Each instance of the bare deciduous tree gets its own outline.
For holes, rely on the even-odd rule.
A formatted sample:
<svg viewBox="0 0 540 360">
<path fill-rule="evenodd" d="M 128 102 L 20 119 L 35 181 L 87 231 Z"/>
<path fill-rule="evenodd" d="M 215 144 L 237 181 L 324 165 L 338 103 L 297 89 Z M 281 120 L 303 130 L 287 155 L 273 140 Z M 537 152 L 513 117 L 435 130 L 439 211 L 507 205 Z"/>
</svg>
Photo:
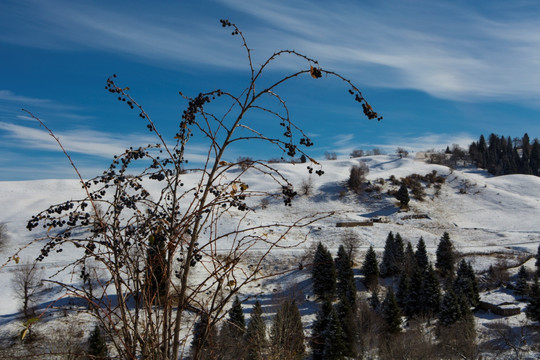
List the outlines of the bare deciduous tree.
<svg viewBox="0 0 540 360">
<path fill-rule="evenodd" d="M 324 75 L 342 80 L 369 119 L 381 119 L 352 82 L 335 72 L 322 69 L 316 61 L 293 50 L 278 50 L 259 66 L 255 66 L 245 38 L 236 26 L 227 20 L 221 20 L 223 27 L 232 29 L 232 34 L 239 37 L 246 54 L 250 70 L 246 88 L 239 95 L 220 89 L 202 93 L 192 97 L 180 93 L 188 103 L 171 146 L 148 114 L 130 94 L 128 88 L 118 85 L 115 74 L 107 82 L 107 90 L 136 112 L 156 138 L 158 144 L 131 148 L 115 158 L 109 169 L 94 179 L 84 180 L 79 175 L 86 197 L 54 205 L 33 217 L 26 226 L 31 230 L 43 226 L 49 230 L 41 237 L 46 243 L 38 259 L 43 260 L 52 250 L 72 245 L 84 249 L 84 255 L 72 263 L 71 269 L 91 259 L 106 273 L 106 281 L 98 283 L 99 292 L 80 283 L 56 282 L 71 294 L 86 299 L 93 314 L 107 333 L 118 356 L 123 359 L 177 359 L 184 356 L 189 346 L 187 341 L 196 319 L 191 313 L 204 314 L 208 319 L 208 329 L 214 328 L 224 315 L 224 308 L 244 285 L 276 274 L 262 272 L 267 256 L 276 248 L 297 246 L 306 239 L 302 236 L 292 240 L 289 236 L 293 230 L 303 227 L 332 214 L 316 212 L 286 223 L 274 222 L 252 226 L 247 220 L 254 204 L 251 198 L 259 199 L 277 195 L 269 191 L 253 191 L 241 178 L 248 169 L 274 180 L 287 207 L 296 195 L 292 185 L 279 170 L 268 163 L 257 161 L 247 163 L 238 171 L 228 171 L 238 164 L 226 161 L 227 151 L 231 145 L 247 140 L 265 141 L 290 159 L 298 154 L 305 155 L 313 165 L 319 165 L 304 151 L 314 143 L 290 118 L 286 103 L 277 92 L 279 86 L 300 76 L 310 76 L 315 81 Z M 193 138 L 204 139 L 208 145 L 208 156 L 200 168 L 192 170 L 190 178 L 186 179 L 184 168 L 187 162 L 189 142 Z M 284 55 L 305 61 L 305 68 L 285 74 L 278 80 L 262 79 L 266 69 Z M 283 138 L 266 137 L 248 115 L 261 111 L 269 115 L 284 129 Z M 256 246 L 258 252 L 248 267 L 243 261 Z M 29 113 L 45 127 L 71 161 L 57 137 L 36 117 Z M 133 163 L 144 169 L 133 176 Z M 200 341 L 204 342 L 209 331 L 203 331 Z M 200 359 L 196 348 L 192 353 L 193 359 Z M 223 110 L 223 101 L 228 109 L 223 113 L 214 113 Z"/>
<path fill-rule="evenodd" d="M 25 318 L 29 318 L 35 314 L 35 305 L 38 300 L 39 295 L 42 288 L 42 273 L 36 262 L 25 261 L 24 263 L 18 265 L 14 270 L 12 282 L 13 289 L 17 297 L 20 301 L 20 308 Z"/>
</svg>

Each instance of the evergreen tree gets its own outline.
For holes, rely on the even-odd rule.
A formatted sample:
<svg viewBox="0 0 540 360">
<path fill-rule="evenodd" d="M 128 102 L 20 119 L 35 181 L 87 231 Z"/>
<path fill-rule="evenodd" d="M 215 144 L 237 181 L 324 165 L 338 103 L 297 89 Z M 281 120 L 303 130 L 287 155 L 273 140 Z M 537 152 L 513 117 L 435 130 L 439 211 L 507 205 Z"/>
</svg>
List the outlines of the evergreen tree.
<svg viewBox="0 0 540 360">
<path fill-rule="evenodd" d="M 368 289 L 372 289 L 377 286 L 378 282 L 379 270 L 376 254 L 372 246 L 371 245 L 366 254 L 362 268 L 362 271 L 364 275 L 364 283 Z"/>
<path fill-rule="evenodd" d="M 327 328 L 329 321 L 330 314 L 332 311 L 332 305 L 329 300 L 325 300 L 322 304 L 316 316 L 316 318 L 313 324 L 312 332 L 310 342 L 312 353 L 312 360 L 324 360 L 325 336 L 325 332 Z"/>
<path fill-rule="evenodd" d="M 108 351 L 106 343 L 101 333 L 99 326 L 95 325 L 93 330 L 90 335 L 88 342 L 88 355 L 92 356 L 93 359 L 108 359 Z"/>
<path fill-rule="evenodd" d="M 371 295 L 369 299 L 369 304 L 374 311 L 379 311 L 381 303 L 380 304 L 380 299 L 379 299 L 377 287 L 375 286 L 372 290 Z"/>
<path fill-rule="evenodd" d="M 423 287 L 424 283 L 424 272 L 417 265 L 413 270 L 410 278 L 409 295 L 408 295 L 410 300 L 408 308 L 409 316 L 413 316 L 421 314 L 423 310 L 424 305 L 422 301 L 424 297 L 424 291 Z"/>
<path fill-rule="evenodd" d="M 381 306 L 381 311 L 385 324 L 385 331 L 391 334 L 401 332 L 401 315 L 400 310 L 397 304 L 395 296 L 393 291 L 390 287 L 388 290 L 384 300 Z"/>
<path fill-rule="evenodd" d="M 403 272 L 400 277 L 398 288 L 396 295 L 396 301 L 402 312 L 402 313 L 408 317 L 412 317 L 414 313 L 414 303 L 418 300 L 412 298 L 410 288 L 411 288 L 410 279 L 409 275 L 405 272 Z"/>
<path fill-rule="evenodd" d="M 381 264 L 380 268 L 381 276 L 385 277 L 395 275 L 400 273 L 402 269 L 403 265 L 404 252 L 403 247 L 403 242 L 400 235 L 398 233 L 395 237 L 391 231 L 386 240 L 385 247 Z"/>
<path fill-rule="evenodd" d="M 344 341 L 344 336 L 339 319 L 336 312 L 333 306 L 329 315 L 328 322 L 324 335 L 325 341 L 323 353 L 323 359 L 328 360 L 340 360 L 345 359 L 346 349 L 347 351 L 346 345 Z"/>
<path fill-rule="evenodd" d="M 430 263 L 430 265 L 425 273 L 423 278 L 422 305 L 422 311 L 424 315 L 430 318 L 434 315 L 438 314 L 440 305 L 441 295 L 440 285 L 434 270 Z"/>
<path fill-rule="evenodd" d="M 453 276 L 455 268 L 456 256 L 453 245 L 447 232 L 444 232 L 441 238 L 436 251 L 436 267 L 439 271 L 442 277 L 446 278 Z"/>
<path fill-rule="evenodd" d="M 417 244 L 415 255 L 416 263 L 419 268 L 423 271 L 427 270 L 429 262 L 425 243 L 422 237 L 421 236 Z"/>
<path fill-rule="evenodd" d="M 474 272 L 470 263 L 468 263 L 463 259 L 460 263 L 458 267 L 456 278 L 454 284 L 454 289 L 455 293 L 458 298 L 463 294 L 468 301 L 471 307 L 476 307 L 478 304 L 480 299 L 479 295 L 478 284 Z"/>
<path fill-rule="evenodd" d="M 411 275 L 413 270 L 416 266 L 416 260 L 414 251 L 411 243 L 407 241 L 407 245 L 405 251 L 403 266 L 403 271 L 407 273 L 409 276 Z"/>
<path fill-rule="evenodd" d="M 400 203 L 400 208 L 404 209 L 405 208 L 407 207 L 410 201 L 408 190 L 405 184 L 402 184 L 398 190 L 395 196 L 396 198 Z"/>
<path fill-rule="evenodd" d="M 348 254 L 343 245 L 340 245 L 337 256 L 335 260 L 336 276 L 337 281 L 336 288 L 337 295 L 340 300 L 348 302 L 353 309 L 356 304 L 356 286 L 352 266 L 352 262 Z"/>
<path fill-rule="evenodd" d="M 315 295 L 321 298 L 325 298 L 332 299 L 335 293 L 336 279 L 336 273 L 333 259 L 331 254 L 325 246 L 319 243 L 316 250 L 312 270 L 313 290 Z"/>
<path fill-rule="evenodd" d="M 440 305 L 439 320 L 440 325 L 447 327 L 457 322 L 461 317 L 461 309 L 457 298 L 455 294 L 452 289 L 448 289 L 443 297 Z"/>
<path fill-rule="evenodd" d="M 521 297 L 522 298 L 528 294 L 529 290 L 529 286 L 527 282 L 528 275 L 527 271 L 524 266 L 521 266 L 517 275 L 516 283 L 514 287 L 514 294 Z"/>
<path fill-rule="evenodd" d="M 216 327 L 211 323 L 208 313 L 203 312 L 195 324 L 193 330 L 193 338 L 191 344 L 191 354 L 193 359 L 209 360 L 214 359 L 216 356 L 217 337 L 218 338 Z"/>
<path fill-rule="evenodd" d="M 272 353 L 282 359 L 304 359 L 305 351 L 303 327 L 300 313 L 295 301 L 285 300 L 275 315 L 270 334 Z"/>
<path fill-rule="evenodd" d="M 530 289 L 528 300 L 528 305 L 526 309 L 526 313 L 527 317 L 534 321 L 540 321 L 540 287 L 538 281 L 538 276 L 535 276 L 534 282 Z"/>
<path fill-rule="evenodd" d="M 336 311 L 343 333 L 343 338 L 345 345 L 345 355 L 349 357 L 356 357 L 357 352 L 356 348 L 358 332 L 357 320 L 353 309 L 349 303 L 345 300 L 338 303 L 336 307 Z"/>
<path fill-rule="evenodd" d="M 167 280 L 168 273 L 167 269 L 166 250 L 165 251 L 166 237 L 160 234 L 149 235 L 147 254 L 147 264 L 145 276 L 146 276 L 146 285 L 148 293 L 146 295 L 155 302 L 159 302 L 164 295 L 166 294 L 168 281 Z"/>
<path fill-rule="evenodd" d="M 246 341 L 247 348 L 248 360 L 262 360 L 264 357 L 265 348 L 267 347 L 266 332 L 266 326 L 264 321 L 262 317 L 262 308 L 260 302 L 257 300 L 254 305 L 251 315 L 249 324 L 248 324 L 245 337 Z"/>
<path fill-rule="evenodd" d="M 228 324 L 230 324 L 231 334 L 233 337 L 239 339 L 243 337 L 245 333 L 245 319 L 242 308 L 241 303 L 238 296 L 236 296 L 233 303 L 231 308 L 228 313 L 229 315 L 229 319 Z"/>
</svg>

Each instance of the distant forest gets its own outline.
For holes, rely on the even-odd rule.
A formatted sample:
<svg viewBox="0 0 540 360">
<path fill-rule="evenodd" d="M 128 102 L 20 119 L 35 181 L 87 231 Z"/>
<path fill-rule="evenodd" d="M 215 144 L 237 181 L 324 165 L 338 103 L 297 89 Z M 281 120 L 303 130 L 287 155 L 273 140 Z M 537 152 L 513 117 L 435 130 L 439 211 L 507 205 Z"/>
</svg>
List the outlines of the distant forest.
<svg viewBox="0 0 540 360">
<path fill-rule="evenodd" d="M 481 135 L 478 142 L 473 142 L 469 147 L 469 154 L 472 161 L 477 167 L 485 169 L 490 173 L 494 175 L 524 174 L 540 176 L 540 143 L 537 137 L 531 142 L 527 133 L 524 134 L 522 138 L 515 138 L 500 136 L 492 133 L 486 142 L 485 136 Z"/>
</svg>

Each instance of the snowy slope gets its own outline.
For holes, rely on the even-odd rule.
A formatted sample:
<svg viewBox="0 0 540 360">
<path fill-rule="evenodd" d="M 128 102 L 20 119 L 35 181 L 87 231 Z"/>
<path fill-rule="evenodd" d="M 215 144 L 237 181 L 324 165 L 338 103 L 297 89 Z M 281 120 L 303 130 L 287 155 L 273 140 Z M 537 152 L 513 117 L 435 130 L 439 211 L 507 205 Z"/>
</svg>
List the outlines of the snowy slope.
<svg viewBox="0 0 540 360">
<path fill-rule="evenodd" d="M 470 169 L 452 170 L 443 166 L 430 164 L 411 158 L 381 155 L 354 159 L 345 159 L 321 162 L 325 174 L 321 176 L 307 173 L 306 164 L 274 164 L 296 188 L 310 179 L 314 189 L 310 196 L 300 196 L 287 208 L 279 198 L 268 198 L 269 204 L 265 210 L 261 206 L 261 197 L 247 202 L 255 210 L 247 215 L 243 226 L 280 222 L 287 223 L 313 213 L 334 211 L 333 215 L 305 228 L 292 231 L 284 244 L 294 244 L 306 239 L 298 248 L 277 250 L 272 254 L 277 266 L 295 268 L 312 242 L 324 242 L 335 254 L 343 234 L 352 232 L 357 236 L 362 251 L 371 245 L 381 254 L 388 231 L 399 232 L 405 240 L 414 244 L 423 236 L 433 260 L 436 246 L 443 232 L 447 231 L 459 251 L 472 254 L 514 250 L 523 252 L 536 253 L 540 239 L 540 178 L 522 175 L 492 177 L 484 172 Z M 0 221 L 7 224 L 11 240 L 7 248 L 2 251 L 0 260 L 2 264 L 18 249 L 32 241 L 34 234 L 25 230 L 26 222 L 34 214 L 53 204 L 84 197 L 84 192 L 77 180 L 39 180 L 41 181 L 0 182 Z M 433 171 L 445 177 L 446 181 L 437 196 L 433 188 L 426 189 L 427 195 L 424 201 L 411 200 L 411 209 L 408 213 L 399 212 L 394 198 L 385 193 L 392 188 L 388 180 L 393 175 L 398 179 L 414 173 L 424 175 Z M 381 178 L 385 180 L 382 192 L 358 195 L 346 191 L 345 184 L 351 166 L 364 161 L 370 168 L 368 178 L 372 183 Z M 0 305 L 0 327 L 12 319 L 17 310 L 17 304 L 10 295 L 11 269 L 17 265 L 12 262 L 1 269 L 0 285 L 5 295 Z M 280 192 L 279 186 L 256 170 L 250 170 L 240 178 L 253 190 Z M 306 284 L 310 273 L 297 271 L 273 282 L 268 280 L 262 286 L 282 289 L 291 284 Z M 76 251 L 50 256 L 45 264 L 49 276 L 76 256 Z M 385 216 L 389 223 L 377 223 L 373 226 L 344 228 L 336 227 L 337 222 L 362 221 Z M 485 270 L 495 259 L 471 257 L 477 270 Z M 35 257 L 41 245 L 37 243 L 29 245 L 22 257 Z M 186 189 L 196 184 L 198 174 L 185 175 Z M 230 217 L 222 222 L 223 231 L 233 230 L 236 223 Z M 221 252 L 231 248 L 231 242 L 224 241 L 218 245 Z M 411 214 L 426 214 L 429 219 L 407 219 Z M 245 296 L 261 291 L 260 289 L 243 289 Z M 238 175 L 236 170 L 232 170 L 224 176 L 232 178 Z M 153 194 L 158 194 L 157 184 L 150 185 Z M 232 217 L 246 214 L 232 211 Z M 314 314 L 305 311 L 308 321 Z M 263 245 L 251 251 L 265 250 Z"/>
</svg>

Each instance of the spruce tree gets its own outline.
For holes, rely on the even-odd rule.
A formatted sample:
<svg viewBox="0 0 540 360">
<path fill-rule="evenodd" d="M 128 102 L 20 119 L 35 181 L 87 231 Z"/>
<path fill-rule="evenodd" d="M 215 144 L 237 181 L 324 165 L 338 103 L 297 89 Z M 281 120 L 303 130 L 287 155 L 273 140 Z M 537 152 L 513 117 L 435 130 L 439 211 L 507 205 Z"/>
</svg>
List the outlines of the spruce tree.
<svg viewBox="0 0 540 360">
<path fill-rule="evenodd" d="M 405 272 L 403 272 L 400 277 L 397 290 L 396 297 L 396 301 L 402 312 L 405 316 L 410 317 L 414 314 L 414 308 L 413 304 L 418 300 L 412 298 L 411 296 L 410 287 L 411 289 L 410 279 L 409 275 Z"/>
<path fill-rule="evenodd" d="M 146 281 L 147 292 L 146 296 L 154 302 L 158 302 L 166 295 L 168 281 L 167 280 L 168 273 L 167 269 L 166 250 L 165 251 L 166 237 L 160 234 L 149 235 L 147 254 Z"/>
<path fill-rule="evenodd" d="M 305 350 L 303 326 L 301 320 L 301 316 L 295 301 L 285 300 L 277 312 L 274 318 L 270 333 L 270 339 L 273 354 L 283 359 L 303 359 L 305 354 Z"/>
<path fill-rule="evenodd" d="M 335 260 L 336 276 L 337 283 L 336 284 L 336 290 L 338 298 L 342 301 L 346 301 L 354 308 L 356 304 L 356 286 L 352 266 L 352 262 L 348 254 L 343 245 L 340 245 L 337 256 Z"/>
<path fill-rule="evenodd" d="M 405 208 L 407 207 L 410 201 L 408 190 L 405 184 L 402 184 L 397 192 L 395 196 L 396 198 L 400 203 L 400 208 L 404 209 Z"/>
<path fill-rule="evenodd" d="M 99 326 L 95 325 L 93 330 L 90 335 L 88 342 L 88 355 L 92 356 L 93 359 L 106 359 L 108 356 L 108 351 L 106 343 L 101 333 Z"/>
<path fill-rule="evenodd" d="M 416 263 L 419 268 L 423 271 L 427 270 L 429 262 L 425 243 L 422 237 L 421 236 L 417 244 L 415 255 Z"/>
<path fill-rule="evenodd" d="M 349 303 L 345 300 L 346 301 L 341 301 L 336 305 L 336 310 L 343 333 L 343 338 L 345 345 L 345 355 L 349 357 L 356 357 L 357 353 L 356 344 L 357 344 L 358 330 L 357 321 L 354 310 Z"/>
<path fill-rule="evenodd" d="M 204 360 L 210 360 L 215 358 L 216 354 L 215 352 L 218 338 L 217 329 L 211 322 L 209 316 L 206 312 L 203 312 L 193 327 L 193 338 L 191 344 L 191 354 L 193 358 Z"/>
<path fill-rule="evenodd" d="M 526 296 L 528 294 L 529 290 L 529 286 L 527 282 L 528 275 L 527 271 L 524 266 L 521 266 L 519 270 L 514 288 L 514 294 L 522 298 Z"/>
<path fill-rule="evenodd" d="M 332 305 L 329 300 L 325 300 L 322 304 L 321 307 L 317 313 L 316 318 L 313 324 L 310 342 L 312 353 L 312 360 L 324 360 L 325 334 L 329 320 L 330 313 L 332 312 Z"/>
<path fill-rule="evenodd" d="M 411 243 L 407 241 L 407 245 L 405 251 L 403 266 L 403 271 L 410 275 L 412 274 L 412 272 L 416 265 L 416 260 L 414 251 Z"/>
<path fill-rule="evenodd" d="M 369 304 L 373 310 L 378 312 L 380 309 L 380 304 L 381 306 L 380 300 L 378 295 L 378 291 L 376 285 L 372 290 L 371 295 L 369 299 Z"/>
<path fill-rule="evenodd" d="M 345 359 L 346 351 L 346 345 L 344 340 L 344 336 L 338 316 L 333 306 L 330 312 L 326 329 L 324 333 L 325 342 L 323 352 L 323 360 L 340 360 Z"/>
<path fill-rule="evenodd" d="M 247 348 L 248 360 L 261 360 L 264 358 L 265 350 L 267 346 L 266 331 L 266 326 L 262 316 L 262 308 L 260 302 L 257 300 L 254 305 L 247 328 L 245 337 Z"/>
<path fill-rule="evenodd" d="M 433 268 L 430 263 L 427 271 L 424 274 L 423 280 L 422 303 L 423 307 L 422 311 L 424 315 L 430 318 L 434 315 L 438 314 L 440 305 L 441 295 L 440 285 L 435 272 Z"/>
<path fill-rule="evenodd" d="M 454 289 L 455 293 L 458 298 L 463 294 L 467 299 L 471 307 L 476 307 L 480 301 L 478 285 L 474 272 L 470 263 L 468 263 L 463 259 L 459 264 L 456 277 L 454 284 Z"/>
<path fill-rule="evenodd" d="M 540 321 L 540 286 L 538 282 L 538 276 L 535 276 L 534 281 L 530 289 L 528 300 L 528 305 L 526 309 L 526 314 L 528 318 L 534 321 Z"/>
<path fill-rule="evenodd" d="M 332 299 L 335 293 L 336 281 L 336 273 L 333 259 L 331 254 L 325 246 L 321 243 L 319 243 L 316 250 L 314 258 L 312 270 L 313 292 L 320 298 L 325 298 Z"/>
<path fill-rule="evenodd" d="M 445 278 L 452 277 L 454 273 L 455 269 L 456 256 L 453 245 L 447 232 L 444 232 L 441 238 L 436 251 L 436 262 L 435 266 L 439 271 L 442 277 Z"/>
<path fill-rule="evenodd" d="M 232 336 L 236 339 L 240 339 L 244 336 L 245 332 L 245 319 L 242 308 L 241 303 L 238 296 L 236 296 L 233 303 L 231 308 L 228 313 L 229 315 L 228 323 L 230 328 L 230 332 Z"/>
<path fill-rule="evenodd" d="M 378 265 L 376 254 L 372 246 L 371 245 L 366 254 L 362 268 L 362 272 L 364 275 L 364 283 L 368 289 L 372 289 L 378 285 L 379 268 Z"/>
<path fill-rule="evenodd" d="M 383 277 L 391 276 L 399 274 L 403 270 L 404 254 L 403 241 L 399 233 L 394 236 L 392 232 L 390 232 L 386 240 L 383 256 L 380 267 L 380 272 Z"/>
<path fill-rule="evenodd" d="M 397 304 L 395 296 L 393 290 L 389 288 L 386 295 L 384 300 L 381 306 L 381 313 L 385 323 L 385 328 L 386 332 L 392 334 L 397 333 L 401 331 L 401 315 L 400 310 Z"/>
<path fill-rule="evenodd" d="M 440 325 L 447 327 L 457 322 L 461 317 L 461 309 L 456 295 L 452 289 L 447 290 L 442 299 L 440 306 L 439 317 L 439 321 Z"/>
<path fill-rule="evenodd" d="M 417 266 L 413 270 L 410 278 L 409 295 L 409 299 L 410 299 L 408 311 L 410 316 L 420 315 L 422 313 L 424 305 L 422 301 L 423 301 L 424 297 L 424 291 L 423 287 L 424 283 L 424 271 Z"/>
</svg>

